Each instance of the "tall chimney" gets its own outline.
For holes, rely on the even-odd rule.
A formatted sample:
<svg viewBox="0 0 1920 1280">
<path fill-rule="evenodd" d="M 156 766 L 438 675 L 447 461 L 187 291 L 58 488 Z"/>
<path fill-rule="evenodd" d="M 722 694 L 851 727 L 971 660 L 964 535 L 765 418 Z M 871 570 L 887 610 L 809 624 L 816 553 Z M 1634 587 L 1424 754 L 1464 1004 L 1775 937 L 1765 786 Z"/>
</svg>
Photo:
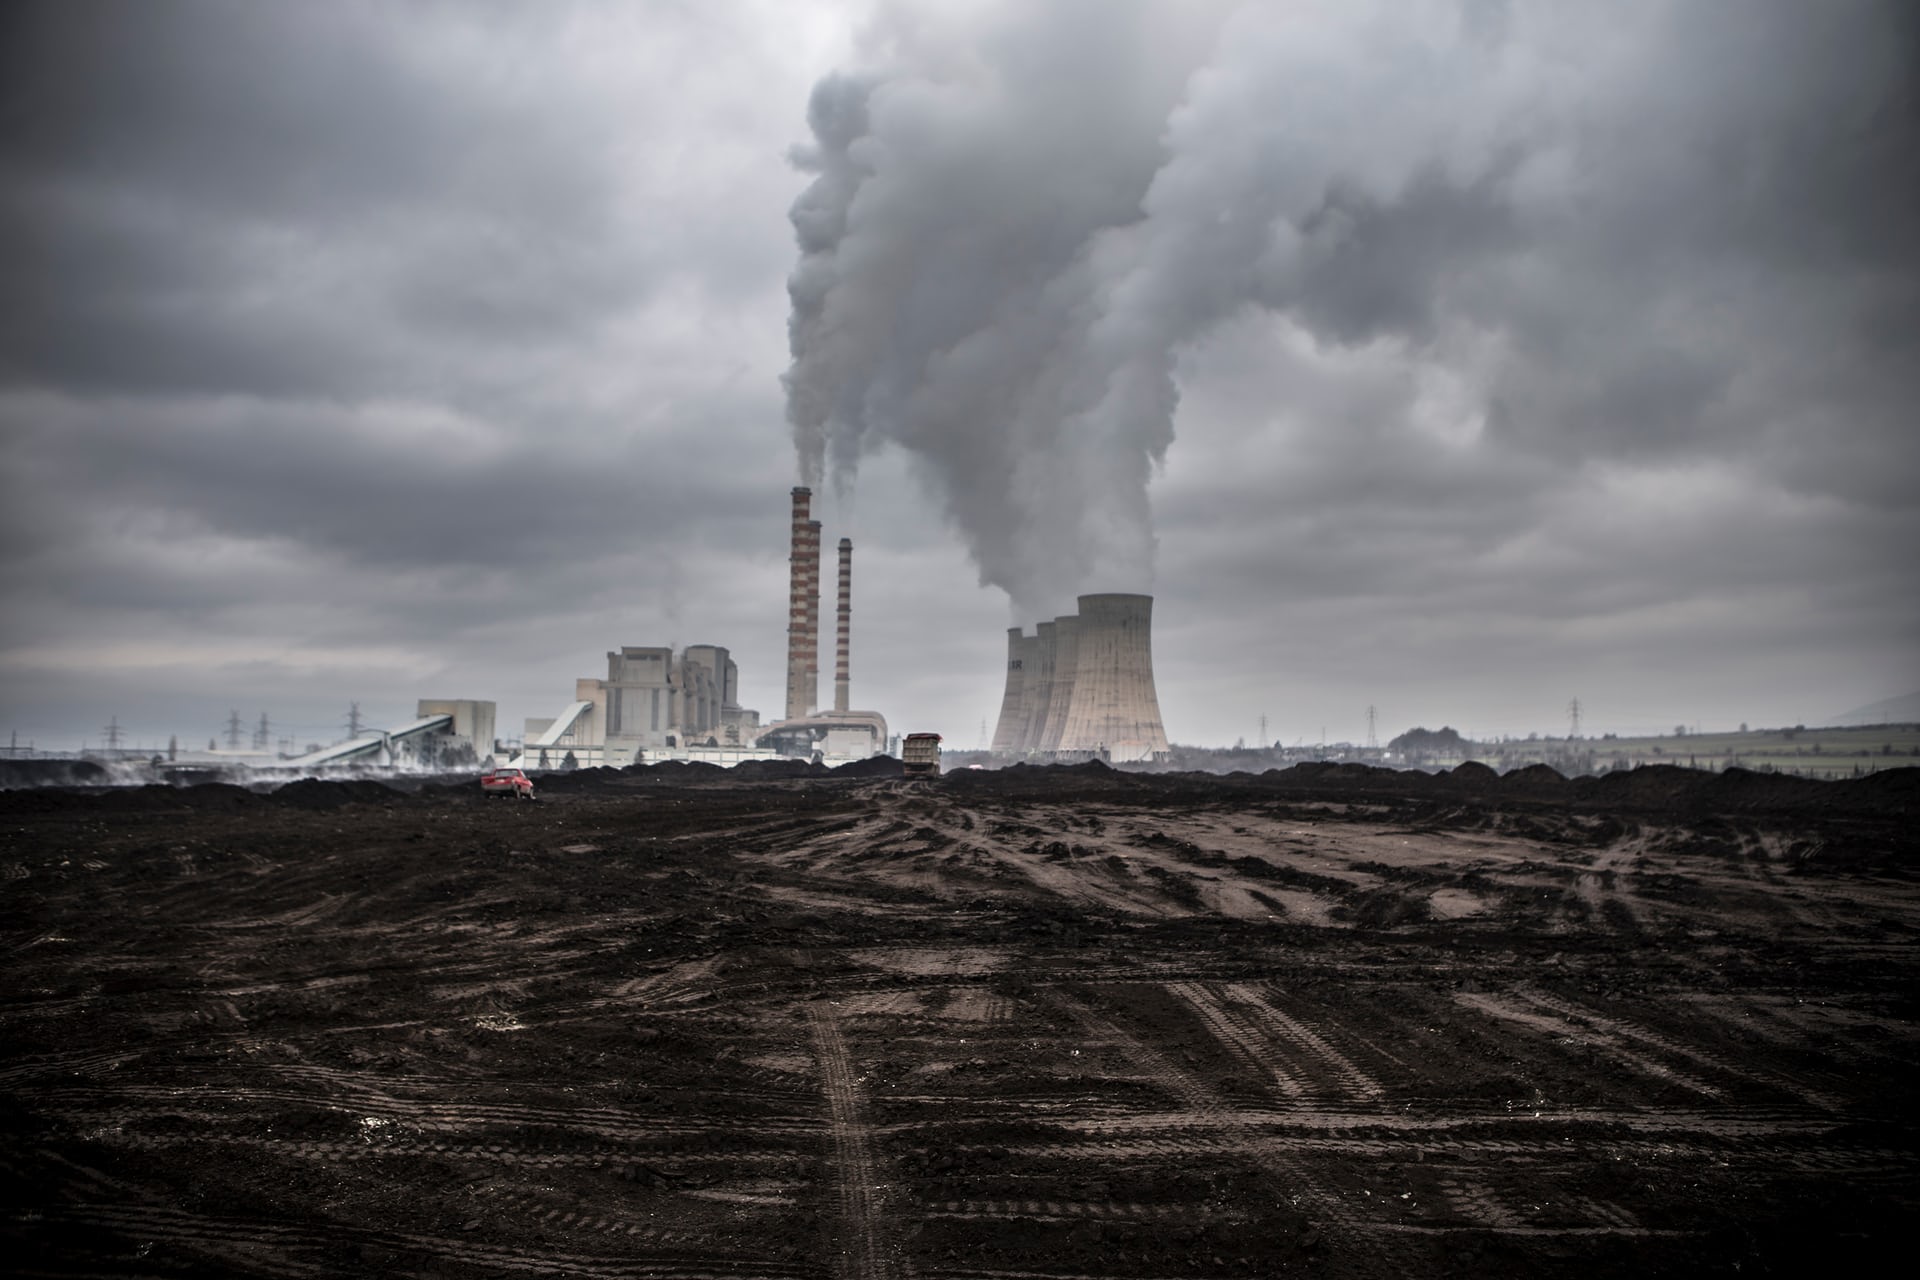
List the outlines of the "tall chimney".
<svg viewBox="0 0 1920 1280">
<path fill-rule="evenodd" d="M 1060 751 L 1090 751 L 1105 748 L 1113 761 L 1144 760 L 1169 750 L 1155 691 L 1150 642 L 1152 597 L 1138 594 L 1095 594 L 1079 596 L 1074 682 L 1059 745 Z"/>
<path fill-rule="evenodd" d="M 785 719 L 800 719 L 815 709 L 818 701 L 818 656 L 820 524 L 810 519 L 810 489 L 803 486 L 793 488 L 790 569 L 789 643 Z"/>
<path fill-rule="evenodd" d="M 838 712 L 849 711 L 850 669 L 850 636 L 852 545 L 850 538 L 843 537 L 838 543 L 838 598 L 834 709 Z"/>
</svg>

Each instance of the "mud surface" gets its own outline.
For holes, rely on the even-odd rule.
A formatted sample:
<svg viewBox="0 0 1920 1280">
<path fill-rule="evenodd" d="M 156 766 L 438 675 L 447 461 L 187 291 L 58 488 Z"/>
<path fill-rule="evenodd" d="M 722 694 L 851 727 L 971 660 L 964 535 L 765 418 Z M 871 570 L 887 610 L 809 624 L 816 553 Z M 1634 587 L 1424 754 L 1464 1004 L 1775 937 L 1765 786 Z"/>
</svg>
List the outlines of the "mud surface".
<svg viewBox="0 0 1920 1280">
<path fill-rule="evenodd" d="M 882 778 L 603 775 L 551 785 L 538 805 L 315 783 L 265 798 L 235 788 L 1 795 L 0 1246 L 22 1274 L 139 1276 L 1078 1277 L 1797 1274 L 1898 1256 L 1918 1201 L 1914 770 L 1812 791 L 1644 773 L 1600 793 L 1548 776 L 1427 780 L 1339 770 L 1223 780 L 1131 777 L 1093 769 L 958 774 L 927 785 Z"/>
</svg>

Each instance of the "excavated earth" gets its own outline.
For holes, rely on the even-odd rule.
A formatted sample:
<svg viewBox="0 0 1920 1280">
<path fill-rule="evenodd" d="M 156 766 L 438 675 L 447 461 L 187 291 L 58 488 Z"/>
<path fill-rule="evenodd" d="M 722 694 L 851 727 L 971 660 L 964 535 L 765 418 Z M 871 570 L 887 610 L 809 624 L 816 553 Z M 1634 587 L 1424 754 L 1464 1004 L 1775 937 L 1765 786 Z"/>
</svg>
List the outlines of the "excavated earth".
<svg viewBox="0 0 1920 1280">
<path fill-rule="evenodd" d="M 1656 769 L 1571 784 L 1542 769 L 1500 778 L 1471 765 L 1439 778 L 1346 766 L 1224 778 L 1117 773 L 1098 766 L 957 773 L 938 780 L 665 767 L 550 777 L 537 804 L 483 800 L 471 784 L 400 793 L 374 783 L 297 783 L 267 797 L 229 786 L 1 793 L 0 1246 L 16 1274 L 61 1276 L 1112 1277 L 1840 1274 L 1905 1253 L 1920 1198 L 1917 770 L 1833 784 Z"/>
</svg>

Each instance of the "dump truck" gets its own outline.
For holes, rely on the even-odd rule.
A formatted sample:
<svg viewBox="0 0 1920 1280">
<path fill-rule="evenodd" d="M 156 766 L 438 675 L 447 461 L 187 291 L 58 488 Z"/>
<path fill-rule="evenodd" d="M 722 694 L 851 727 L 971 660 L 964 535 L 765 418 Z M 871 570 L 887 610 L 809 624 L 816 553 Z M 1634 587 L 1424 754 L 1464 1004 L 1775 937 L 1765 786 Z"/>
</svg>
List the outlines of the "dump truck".
<svg viewBox="0 0 1920 1280">
<path fill-rule="evenodd" d="M 906 735 L 902 745 L 903 772 L 906 777 L 926 777 L 937 776 L 940 772 L 940 746 L 942 735 L 935 733 L 915 733 Z"/>
</svg>

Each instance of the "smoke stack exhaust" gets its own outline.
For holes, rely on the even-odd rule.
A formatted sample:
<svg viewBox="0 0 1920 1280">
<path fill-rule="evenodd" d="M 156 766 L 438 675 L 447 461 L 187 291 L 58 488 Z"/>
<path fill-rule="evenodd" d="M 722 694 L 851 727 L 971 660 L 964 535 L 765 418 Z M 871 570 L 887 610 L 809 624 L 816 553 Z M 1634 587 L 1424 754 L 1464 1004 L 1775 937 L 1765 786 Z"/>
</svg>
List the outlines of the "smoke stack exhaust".
<svg viewBox="0 0 1920 1280">
<path fill-rule="evenodd" d="M 797 719 L 810 714 L 818 705 L 818 650 L 820 542 L 820 523 L 810 519 L 811 488 L 801 486 L 793 488 L 790 571 L 789 642 L 786 705 L 786 719 Z"/>
<path fill-rule="evenodd" d="M 851 539 L 842 537 L 838 545 L 838 583 L 835 685 L 834 708 L 837 713 L 849 711 L 850 681 L 850 632 L 852 553 Z"/>
</svg>

